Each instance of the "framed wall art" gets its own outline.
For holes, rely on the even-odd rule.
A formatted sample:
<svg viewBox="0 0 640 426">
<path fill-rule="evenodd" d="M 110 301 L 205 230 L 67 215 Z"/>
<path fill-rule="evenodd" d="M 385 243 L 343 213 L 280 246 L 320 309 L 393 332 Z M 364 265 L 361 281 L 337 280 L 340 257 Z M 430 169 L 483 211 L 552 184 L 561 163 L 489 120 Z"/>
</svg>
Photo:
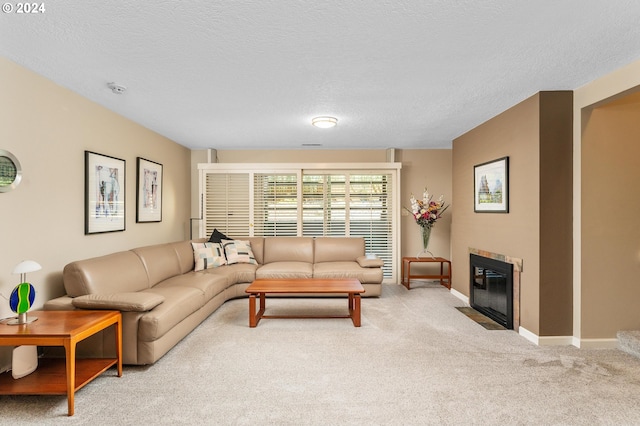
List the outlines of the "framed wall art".
<svg viewBox="0 0 640 426">
<path fill-rule="evenodd" d="M 125 160 L 88 151 L 85 151 L 85 234 L 90 234 L 120 231 L 125 231 Z"/>
<path fill-rule="evenodd" d="M 139 157 L 137 159 L 137 211 L 136 222 L 162 222 L 162 192 L 163 170 L 162 164 Z"/>
<path fill-rule="evenodd" d="M 508 180 L 509 176 L 508 157 L 504 157 L 499 159 L 484 163 L 474 166 L 474 211 L 478 213 L 508 213 L 509 209 L 509 202 Z"/>
</svg>

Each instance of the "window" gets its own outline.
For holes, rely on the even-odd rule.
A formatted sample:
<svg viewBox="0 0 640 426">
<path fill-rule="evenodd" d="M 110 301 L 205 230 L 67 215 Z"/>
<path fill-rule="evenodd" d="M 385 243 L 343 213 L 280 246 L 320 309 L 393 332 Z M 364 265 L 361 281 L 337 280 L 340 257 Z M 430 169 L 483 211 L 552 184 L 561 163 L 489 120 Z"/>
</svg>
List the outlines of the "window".
<svg viewBox="0 0 640 426">
<path fill-rule="evenodd" d="M 303 174 L 302 204 L 303 226 L 302 236 L 346 236 L 346 178 L 344 174 L 330 175 Z"/>
<path fill-rule="evenodd" d="M 363 169 L 355 167 L 340 170 L 310 165 L 294 170 L 289 167 L 272 167 L 268 170 L 258 170 L 265 165 L 246 164 L 207 164 L 201 165 L 201 190 L 204 215 L 201 234 L 208 235 L 216 228 L 227 235 L 239 237 L 246 236 L 360 236 L 365 238 L 366 253 L 374 253 L 384 260 L 383 274 L 386 280 L 394 280 L 398 263 L 396 248 L 399 244 L 396 220 L 399 216 L 398 179 L 399 165 L 384 163 L 384 167 Z"/>
<path fill-rule="evenodd" d="M 297 236 L 298 209 L 297 190 L 297 174 L 261 174 L 256 173 L 254 177 L 253 220 L 253 235 L 260 236 Z"/>
</svg>

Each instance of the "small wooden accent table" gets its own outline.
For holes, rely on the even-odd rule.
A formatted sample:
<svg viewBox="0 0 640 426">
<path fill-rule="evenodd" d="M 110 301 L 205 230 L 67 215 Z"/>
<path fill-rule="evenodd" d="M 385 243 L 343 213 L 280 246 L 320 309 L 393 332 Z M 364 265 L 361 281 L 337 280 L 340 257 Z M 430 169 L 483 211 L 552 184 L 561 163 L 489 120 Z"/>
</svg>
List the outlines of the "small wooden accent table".
<svg viewBox="0 0 640 426">
<path fill-rule="evenodd" d="M 76 310 L 72 311 L 37 311 L 28 313 L 39 318 L 35 321 L 24 325 L 10 325 L 0 322 L 0 346 L 40 345 L 45 346 L 64 346 L 66 359 L 54 359 L 40 358 L 38 368 L 32 373 L 17 380 L 9 373 L 0 374 L 0 395 L 67 395 L 69 416 L 74 415 L 74 393 L 86 384 L 117 363 L 117 376 L 122 377 L 122 326 L 120 311 L 99 311 Z M 76 359 L 76 346 L 78 342 L 112 325 L 116 326 L 116 359 Z"/>
<path fill-rule="evenodd" d="M 440 279 L 440 284 L 450 289 L 451 287 L 451 262 L 448 260 L 441 257 L 432 257 L 429 256 L 425 257 L 402 257 L 401 278 L 401 283 L 408 289 L 410 289 L 410 279 Z M 440 275 L 411 275 L 411 263 L 422 263 L 420 262 L 433 263 L 440 263 Z M 447 274 L 444 274 L 444 266 L 445 262 L 448 265 Z M 406 281 L 405 278 L 405 263 L 406 265 Z"/>
<path fill-rule="evenodd" d="M 355 327 L 361 327 L 361 299 L 360 294 L 366 292 L 359 280 L 355 279 L 297 279 L 257 279 L 245 290 L 249 295 L 249 327 L 256 327 L 261 318 L 351 318 Z M 348 295 L 348 307 L 349 315 L 335 316 L 314 316 L 310 315 L 300 316 L 268 315 L 264 315 L 266 293 L 277 294 L 328 294 L 343 293 Z M 256 313 L 256 295 L 260 300 L 260 309 Z"/>
</svg>

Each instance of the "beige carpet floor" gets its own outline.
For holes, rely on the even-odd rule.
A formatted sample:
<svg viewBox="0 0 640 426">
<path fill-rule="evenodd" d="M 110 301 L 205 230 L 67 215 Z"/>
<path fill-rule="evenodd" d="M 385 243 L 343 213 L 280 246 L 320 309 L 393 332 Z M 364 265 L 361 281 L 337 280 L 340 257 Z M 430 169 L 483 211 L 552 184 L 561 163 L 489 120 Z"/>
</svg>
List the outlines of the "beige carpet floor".
<svg viewBox="0 0 640 426">
<path fill-rule="evenodd" d="M 0 424 L 130 425 L 145 424 L 359 425 L 625 425 L 640 424 L 640 359 L 618 350 L 585 350 L 572 347 L 537 347 L 511 330 L 487 330 L 455 309 L 463 304 L 442 287 L 428 284 L 407 290 L 399 285 L 385 285 L 382 298 L 362 300 L 362 328 L 354 328 L 349 319 L 265 319 L 254 330 L 248 327 L 247 299 L 230 300 L 153 366 L 125 367 L 123 378 L 117 378 L 112 369 L 76 393 L 76 415 L 69 419 L 66 415 L 66 399 L 58 396 L 0 396 Z M 345 299 L 267 299 L 267 307 L 272 313 L 308 310 L 337 312 L 346 309 Z"/>
</svg>

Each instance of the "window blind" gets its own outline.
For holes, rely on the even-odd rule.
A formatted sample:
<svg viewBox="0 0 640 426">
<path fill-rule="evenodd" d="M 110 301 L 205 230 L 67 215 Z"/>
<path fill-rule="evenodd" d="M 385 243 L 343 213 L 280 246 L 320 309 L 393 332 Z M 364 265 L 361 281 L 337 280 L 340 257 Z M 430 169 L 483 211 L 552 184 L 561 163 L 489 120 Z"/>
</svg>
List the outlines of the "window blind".
<svg viewBox="0 0 640 426">
<path fill-rule="evenodd" d="M 297 174 L 254 174 L 253 219 L 253 233 L 257 236 L 297 236 L 298 209 L 297 188 Z"/>
<path fill-rule="evenodd" d="M 346 175 L 329 175 L 303 174 L 302 214 L 303 218 L 303 236 L 347 236 L 346 205 Z"/>
<path fill-rule="evenodd" d="M 385 266 L 383 270 L 386 278 L 391 276 L 391 266 L 393 262 L 393 229 L 392 225 L 393 213 L 392 203 L 393 191 L 389 175 L 379 174 L 350 174 L 349 179 L 349 235 L 364 237 L 367 253 L 374 253 L 383 259 Z"/>
<path fill-rule="evenodd" d="M 397 172 L 390 170 L 328 170 L 308 169 L 274 168 L 268 171 L 251 170 L 247 167 L 235 165 L 235 170 L 204 171 L 203 185 L 204 229 L 208 236 L 216 228 L 230 237 L 262 236 L 356 236 L 365 238 L 366 252 L 378 255 L 384 262 L 383 273 L 385 279 L 392 281 L 397 270 L 395 245 L 396 241 L 394 224 L 398 214 L 393 207 L 399 205 L 395 191 Z"/>
</svg>

